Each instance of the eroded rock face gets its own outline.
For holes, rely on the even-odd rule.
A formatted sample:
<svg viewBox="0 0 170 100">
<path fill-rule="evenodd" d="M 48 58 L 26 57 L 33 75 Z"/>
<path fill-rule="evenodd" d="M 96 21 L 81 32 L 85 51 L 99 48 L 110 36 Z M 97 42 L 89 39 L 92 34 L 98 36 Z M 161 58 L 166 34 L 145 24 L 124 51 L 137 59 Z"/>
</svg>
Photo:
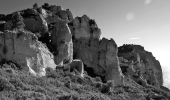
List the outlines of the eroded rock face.
<svg viewBox="0 0 170 100">
<path fill-rule="evenodd" d="M 71 26 L 73 37 L 74 35 L 74 38 L 78 39 L 82 38 L 89 39 L 91 38 L 95 39 L 99 39 L 101 34 L 101 31 L 98 27 L 95 21 L 89 18 L 88 16 L 84 15 L 81 17 L 76 17 L 69 25 Z"/>
<path fill-rule="evenodd" d="M 50 5 L 46 3 L 47 4 L 45 4 L 41 7 L 46 10 L 46 11 L 52 13 L 50 14 L 55 14 L 56 15 L 61 19 L 66 21 L 69 22 L 73 20 L 73 16 L 70 10 L 68 9 L 64 10 L 60 7 L 62 6 L 51 5 L 50 7 Z"/>
<path fill-rule="evenodd" d="M 59 22 L 56 22 L 50 31 L 51 35 L 51 44 L 53 48 L 54 52 L 53 53 L 55 57 L 55 61 L 57 65 L 58 64 L 65 63 L 63 64 L 70 63 L 72 61 L 73 57 L 73 49 L 72 36 L 69 28 L 66 22 L 65 22 L 61 20 L 57 21 Z"/>
<path fill-rule="evenodd" d="M 68 9 L 66 10 L 62 10 L 60 6 L 54 6 L 44 5 L 46 6 L 39 7 L 37 6 L 32 9 L 28 9 L 17 12 L 15 12 L 11 14 L 5 15 L 1 15 L 0 18 L 1 16 L 0 20 L 4 21 L 6 23 L 0 23 L 0 26 L 3 26 L 1 30 L 0 28 L 1 31 L 9 30 L 13 31 L 13 30 L 17 31 L 21 31 L 26 30 L 33 34 L 37 37 L 36 41 L 39 41 L 36 43 L 43 42 L 39 44 L 45 45 L 47 46 L 50 51 L 51 52 L 48 51 L 52 57 L 56 65 L 61 65 L 71 63 L 73 58 L 73 50 L 72 35 L 68 26 L 67 23 L 73 19 L 73 17 L 71 13 Z M 37 59 L 41 59 L 39 58 L 36 59 L 33 55 L 33 58 L 29 58 L 27 59 L 28 65 L 26 66 L 35 66 L 31 64 L 38 62 Z M 39 55 L 39 54 L 33 51 L 30 52 L 34 52 L 34 55 Z M 32 40 L 28 40 L 28 44 L 30 41 L 32 44 Z M 11 60 L 11 59 L 6 58 L 6 60 Z M 47 66 L 45 65 L 41 65 L 45 67 Z M 22 48 L 23 51 L 20 52 L 24 52 L 24 50 Z M 18 64 L 20 65 L 21 63 L 19 62 Z M 16 60 L 14 59 L 16 58 L 12 59 L 12 60 Z M 23 45 L 25 45 L 24 42 Z M 38 50 L 41 51 L 43 50 Z M 40 58 L 42 55 L 41 53 L 41 55 Z"/>
<path fill-rule="evenodd" d="M 43 42 L 44 43 L 46 43 L 52 53 L 53 53 L 55 62 L 58 66 L 58 64 L 69 63 L 72 61 L 73 51 L 73 49 L 72 36 L 66 20 L 67 20 L 69 16 L 66 16 L 68 11 L 64 10 L 61 10 L 59 7 L 55 6 L 49 6 L 49 8 L 46 8 L 46 10 L 42 8 L 39 8 L 37 12 L 35 9 L 33 9 L 29 12 L 31 13 L 26 13 L 27 15 L 30 14 L 28 18 L 24 16 L 24 20 L 27 30 L 30 30 L 34 32 L 38 32 L 40 33 L 39 40 Z M 36 24 L 36 22 L 29 20 L 35 20 L 39 23 Z M 33 24 L 33 22 L 35 26 L 34 26 L 28 27 Z M 34 17 L 31 17 L 31 15 L 34 15 Z M 60 15 L 60 12 L 64 12 L 62 13 Z M 27 11 L 22 11 L 25 12 Z M 38 19 L 40 20 L 37 20 Z M 32 23 L 29 23 L 30 22 Z"/>
<path fill-rule="evenodd" d="M 21 13 L 22 17 L 23 15 L 24 21 L 23 19 L 25 26 L 25 28 L 30 31 L 34 33 L 37 33 L 35 32 L 43 34 L 44 33 L 48 31 L 48 26 L 46 21 L 43 15 L 38 12 L 34 9 L 25 9 L 27 10 L 23 10 Z"/>
<path fill-rule="evenodd" d="M 117 46 L 114 40 L 113 39 L 109 40 L 104 38 L 100 41 L 99 50 L 100 54 L 98 55 L 100 56 L 99 61 L 99 65 L 102 66 L 103 66 L 103 67 L 106 71 L 106 72 L 105 76 L 106 80 L 111 80 L 113 79 L 119 83 L 120 81 L 121 83 L 122 75 L 121 70 L 119 64 L 119 62 L 117 54 L 118 51 Z"/>
<path fill-rule="evenodd" d="M 113 39 L 109 40 L 105 38 L 104 37 L 101 41 L 100 38 L 101 32 L 94 20 L 91 19 L 85 15 L 81 17 L 77 17 L 68 25 L 70 26 L 73 37 L 74 59 L 81 59 L 83 62 L 85 66 L 85 70 L 87 71 L 89 75 L 94 76 L 100 76 L 104 78 L 102 79 L 106 81 L 109 80 L 115 80 L 115 84 L 122 84 L 122 77 L 117 54 L 117 46 Z"/>
<path fill-rule="evenodd" d="M 33 33 L 26 31 L 19 31 L 15 30 L 17 31 L 7 31 L 0 34 L 0 61 L 4 59 L 10 61 L 14 62 L 21 66 L 22 69 L 27 70 L 28 70 L 33 74 L 37 76 L 44 76 L 45 74 L 45 70 L 48 66 L 49 67 L 53 69 L 57 68 L 56 67 L 56 63 L 55 65 L 53 58 L 54 59 L 53 55 L 51 54 L 46 46 L 37 40 L 37 37 Z"/>
<path fill-rule="evenodd" d="M 139 45 L 124 45 L 120 47 L 119 48 L 119 54 L 118 52 L 119 57 L 124 57 L 120 59 L 121 67 L 122 68 L 124 69 L 123 73 L 130 76 L 133 80 L 134 77 L 138 77 L 138 79 L 140 78 L 148 84 L 159 87 L 160 85 L 161 87 L 163 83 L 162 70 L 159 61 L 156 60 L 154 56 L 150 52 L 146 51 L 145 51 L 143 47 Z M 125 68 L 126 67 L 128 68 Z M 130 70 L 132 71 L 129 71 Z"/>
</svg>

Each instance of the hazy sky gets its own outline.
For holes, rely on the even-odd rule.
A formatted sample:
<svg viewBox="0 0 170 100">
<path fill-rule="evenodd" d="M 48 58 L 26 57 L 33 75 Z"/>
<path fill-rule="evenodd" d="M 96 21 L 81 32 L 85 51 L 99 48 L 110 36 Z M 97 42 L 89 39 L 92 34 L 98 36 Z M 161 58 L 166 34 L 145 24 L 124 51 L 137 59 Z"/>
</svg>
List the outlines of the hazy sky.
<svg viewBox="0 0 170 100">
<path fill-rule="evenodd" d="M 163 70 L 165 74 L 164 75 L 166 82 L 165 84 L 170 86 L 170 62 L 169 64 L 170 58 L 170 0 L 0 0 L 0 13 L 10 13 L 13 11 L 19 10 L 25 8 L 32 7 L 33 3 L 37 2 L 40 5 L 44 3 L 44 2 L 48 2 L 49 4 L 62 5 L 63 9 L 69 8 L 75 16 L 82 16 L 83 14 L 87 14 L 90 18 L 95 19 L 99 27 L 102 31 L 102 37 L 113 38 L 117 43 L 119 45 L 131 43 L 140 44 L 144 46 L 146 50 L 151 51 L 155 57 L 159 60 L 162 66 Z"/>
</svg>

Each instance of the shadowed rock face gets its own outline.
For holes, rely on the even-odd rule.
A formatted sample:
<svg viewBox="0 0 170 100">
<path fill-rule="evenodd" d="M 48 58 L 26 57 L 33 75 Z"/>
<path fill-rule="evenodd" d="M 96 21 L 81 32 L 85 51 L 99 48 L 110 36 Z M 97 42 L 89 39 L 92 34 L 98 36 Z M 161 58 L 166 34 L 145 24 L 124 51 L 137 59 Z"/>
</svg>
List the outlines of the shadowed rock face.
<svg viewBox="0 0 170 100">
<path fill-rule="evenodd" d="M 136 76 L 142 78 L 143 81 L 146 81 L 146 83 L 155 86 L 160 87 L 163 83 L 162 70 L 159 61 L 157 61 L 153 55 L 149 52 L 144 50 L 144 47 L 143 47 L 139 45 L 124 45 L 120 47 L 119 48 L 119 54 L 118 52 L 119 57 L 122 57 L 127 60 L 120 59 L 121 67 L 121 68 L 125 68 L 123 67 L 127 66 L 127 70 L 134 70 L 130 72 L 126 71 L 125 73 L 131 77 L 133 77 L 136 73 Z"/>
<path fill-rule="evenodd" d="M 54 58 L 52 54 L 49 51 L 47 47 L 37 40 L 37 38 L 33 33 L 26 31 L 7 31 L 0 34 L 0 61 L 4 59 L 16 63 L 21 66 L 21 68 L 25 70 L 29 70 L 33 75 L 40 76 L 44 76 L 45 74 L 45 68 L 49 67 L 53 69 L 55 69 L 56 65 L 53 60 Z"/>
<path fill-rule="evenodd" d="M 76 59 L 81 59 L 85 65 L 85 71 L 87 68 L 87 73 L 89 70 L 93 70 L 90 72 L 91 76 L 99 76 L 104 77 L 103 81 L 111 80 L 115 80 L 115 84 L 120 84 L 122 83 L 121 78 L 122 78 L 120 69 L 119 64 L 117 53 L 117 46 L 113 39 L 109 40 L 105 38 L 104 37 L 101 41 L 100 38 L 101 32 L 94 20 L 91 19 L 85 15 L 81 17 L 77 17 L 68 25 L 70 26 L 73 37 L 73 41 L 74 47 L 73 45 L 74 57 Z"/>
<path fill-rule="evenodd" d="M 24 20 L 25 27 L 26 29 L 34 33 L 41 33 L 42 34 L 48 31 L 48 26 L 46 21 L 42 14 L 41 15 L 38 11 L 37 13 L 37 10 L 33 9 L 25 9 L 27 10 L 23 10 L 21 13 L 24 19 L 23 22 Z"/>
<path fill-rule="evenodd" d="M 51 44 L 53 48 L 54 52 L 55 60 L 56 64 L 65 63 L 63 64 L 70 63 L 72 61 L 73 55 L 73 48 L 72 37 L 69 27 L 68 28 L 67 23 L 61 20 L 59 20 L 59 21 L 55 23 L 53 27 L 50 31 L 51 35 Z"/>
</svg>

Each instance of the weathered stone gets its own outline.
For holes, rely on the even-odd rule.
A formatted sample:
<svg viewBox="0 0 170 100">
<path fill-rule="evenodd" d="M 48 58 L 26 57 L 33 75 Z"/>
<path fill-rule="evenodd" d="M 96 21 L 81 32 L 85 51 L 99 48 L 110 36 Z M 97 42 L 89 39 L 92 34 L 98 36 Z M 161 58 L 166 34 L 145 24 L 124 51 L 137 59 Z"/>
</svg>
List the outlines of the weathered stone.
<svg viewBox="0 0 170 100">
<path fill-rule="evenodd" d="M 53 59 L 54 59 L 52 54 L 51 54 L 47 48 L 47 47 L 37 40 L 37 38 L 33 33 L 26 31 L 19 31 L 15 30 L 17 31 L 7 31 L 3 33 L 0 34 L 0 61 L 4 59 L 8 61 L 11 61 L 20 65 L 23 70 L 28 70 L 33 74 L 37 76 L 44 76 L 45 74 L 45 68 L 49 67 L 55 69 L 56 66 Z"/>
<path fill-rule="evenodd" d="M 97 27 L 97 25 L 94 20 L 91 20 L 88 16 L 84 15 L 81 17 L 77 17 L 72 21 L 73 22 L 69 24 L 72 30 L 72 35 L 73 33 L 74 38 L 78 39 L 83 38 L 88 39 L 92 38 L 95 39 L 99 39 L 101 34 L 101 30 Z"/>
<path fill-rule="evenodd" d="M 70 64 L 70 70 L 74 70 L 75 69 L 79 72 L 81 77 L 84 77 L 84 65 L 82 61 L 78 59 L 74 59 Z"/>
<path fill-rule="evenodd" d="M 50 6 L 49 6 L 47 10 L 48 10 L 55 14 L 62 10 L 61 6 L 52 5 Z"/>
<path fill-rule="evenodd" d="M 71 62 L 73 58 L 72 59 L 73 55 L 73 49 L 72 36 L 69 28 L 66 22 L 61 20 L 57 20 L 59 21 L 55 23 L 54 24 L 50 30 L 49 30 L 51 34 L 51 44 L 53 48 L 53 53 L 55 57 L 55 62 L 56 64 L 60 64 L 65 63 L 63 64 L 69 63 Z"/>
<path fill-rule="evenodd" d="M 73 20 L 73 16 L 70 10 L 68 9 L 65 10 L 60 7 L 62 6 L 58 6 L 52 5 L 51 6 L 47 4 L 45 4 L 41 7 L 44 9 L 47 9 L 45 10 L 51 12 L 51 14 L 53 14 L 57 16 L 61 19 L 65 21 L 69 22 Z"/>
<path fill-rule="evenodd" d="M 138 77 L 142 77 L 148 84 L 159 87 L 160 86 L 163 84 L 162 70 L 160 64 L 150 52 L 144 50 L 144 47 L 143 47 L 139 45 L 124 45 L 120 47 L 119 48 L 119 57 L 124 57 L 122 58 L 127 59 L 126 62 L 124 60 L 120 59 L 121 64 L 121 68 L 127 66 L 127 70 L 126 74 L 130 76 L 131 77 L 133 77 L 135 73 L 137 76 Z M 134 70 L 132 71 L 127 71 L 129 70 Z M 124 70 L 123 72 L 125 72 Z M 134 67 L 131 67 L 132 66 Z"/>
<path fill-rule="evenodd" d="M 9 18 L 8 20 L 5 24 L 4 22 L 4 30 L 9 30 L 18 29 L 22 29 L 26 26 L 25 25 L 23 21 L 23 18 L 20 13 L 21 12 L 15 12 L 9 15 L 10 20 Z M 6 17 L 5 17 L 6 19 L 8 18 Z M 10 17 L 11 17 L 11 18 L 10 19 Z"/>
<path fill-rule="evenodd" d="M 21 11 L 22 17 L 23 15 L 25 25 L 25 29 L 30 31 L 37 35 L 39 40 L 46 44 L 51 52 L 54 54 L 55 63 L 58 64 L 69 63 L 72 61 L 73 51 L 72 36 L 70 32 L 70 30 L 67 24 L 67 21 L 63 20 L 56 15 L 52 12 L 49 12 L 52 10 L 46 11 L 45 9 L 41 8 L 37 8 L 37 10 L 33 9 L 28 9 Z M 49 30 L 48 28 L 49 26 Z"/>
<path fill-rule="evenodd" d="M 94 20 L 92 20 L 88 17 L 85 15 L 81 17 L 76 17 L 69 25 L 71 29 L 73 37 L 74 49 L 74 59 L 81 59 L 83 62 L 85 66 L 85 70 L 87 71 L 89 75 L 94 76 L 100 76 L 104 78 L 103 80 L 107 81 L 108 80 L 115 80 L 115 84 L 122 84 L 122 76 L 121 71 L 119 66 L 119 62 L 117 54 L 118 48 L 117 50 L 117 46 L 113 39 L 109 40 L 104 38 L 101 40 L 100 41 L 100 36 L 101 32 Z"/>
<path fill-rule="evenodd" d="M 46 21 L 42 14 L 38 13 L 35 9 L 26 9 L 28 10 L 23 10 L 22 13 L 22 15 L 24 19 L 25 28 L 30 31 L 34 33 L 39 32 L 40 33 L 44 33 L 48 31 L 48 26 Z"/>
<path fill-rule="evenodd" d="M 69 22 L 69 21 L 73 20 L 73 18 L 72 13 L 68 10 L 64 11 L 66 10 L 62 10 L 57 13 L 57 15 L 62 19 Z"/>
<path fill-rule="evenodd" d="M 116 83 L 117 83 L 121 84 L 122 82 L 122 78 L 121 80 L 122 76 L 121 69 L 120 70 L 119 62 L 117 54 L 118 51 L 117 46 L 114 40 L 113 39 L 109 40 L 108 40 L 104 38 L 100 41 L 99 51 L 100 53 L 99 64 L 100 66 L 104 66 L 103 67 L 106 71 L 105 76 L 106 80 L 112 80 L 112 79 L 116 81 Z"/>
<path fill-rule="evenodd" d="M 55 63 L 58 64 L 62 65 L 63 63 L 66 64 L 71 62 L 73 58 L 73 50 L 72 35 L 69 28 L 67 24 L 68 21 L 67 20 L 69 16 L 67 15 L 68 11 L 64 10 L 62 10 L 60 6 L 50 6 L 47 4 L 46 4 L 41 8 L 39 8 L 39 12 L 41 16 L 42 15 L 46 22 L 48 26 L 48 32 L 44 34 L 41 33 L 41 37 L 38 39 L 44 43 L 46 43 L 50 50 L 53 54 L 55 59 Z M 63 12 L 64 12 L 64 15 L 61 15 L 58 13 Z M 70 11 L 70 15 L 72 15 L 71 13 Z M 62 16 L 63 18 L 63 19 L 61 18 Z"/>
</svg>

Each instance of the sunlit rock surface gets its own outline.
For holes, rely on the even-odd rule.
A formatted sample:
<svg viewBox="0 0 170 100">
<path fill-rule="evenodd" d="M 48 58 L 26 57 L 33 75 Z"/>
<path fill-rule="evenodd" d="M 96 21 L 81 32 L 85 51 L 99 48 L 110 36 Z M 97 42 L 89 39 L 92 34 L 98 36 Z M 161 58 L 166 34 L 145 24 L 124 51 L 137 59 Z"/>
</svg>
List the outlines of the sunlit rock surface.
<svg viewBox="0 0 170 100">
<path fill-rule="evenodd" d="M 45 71 L 46 68 L 49 67 L 53 69 L 55 69 L 56 65 L 54 62 L 54 58 L 52 54 L 50 53 L 48 49 L 45 45 L 38 41 L 37 37 L 32 33 L 27 31 L 19 31 L 15 30 L 17 31 L 7 31 L 0 33 L 0 58 L 1 62 L 3 60 L 11 61 L 21 66 L 21 69 L 29 71 L 34 75 L 37 76 L 44 76 L 46 72 Z"/>
</svg>

